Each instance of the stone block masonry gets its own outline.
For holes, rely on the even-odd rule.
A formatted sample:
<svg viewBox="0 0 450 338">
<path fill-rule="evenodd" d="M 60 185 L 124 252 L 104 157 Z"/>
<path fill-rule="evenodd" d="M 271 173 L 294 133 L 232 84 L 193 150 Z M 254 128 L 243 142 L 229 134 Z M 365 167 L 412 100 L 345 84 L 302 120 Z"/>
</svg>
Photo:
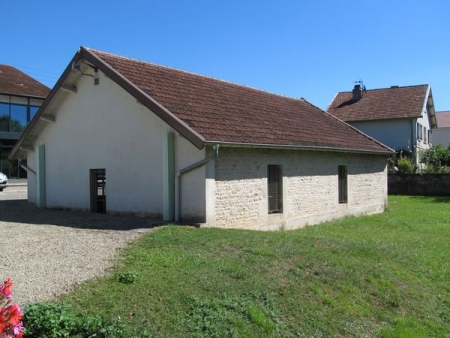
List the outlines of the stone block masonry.
<svg viewBox="0 0 450 338">
<path fill-rule="evenodd" d="M 223 147 L 219 156 L 215 161 L 215 224 L 205 225 L 227 228 L 235 228 L 261 230 L 293 229 L 348 216 L 383 212 L 387 205 L 387 179 L 386 160 L 384 156 L 375 155 L 312 151 L 245 148 L 231 148 Z M 268 165 L 280 165 L 282 172 L 282 212 L 273 214 L 268 213 L 268 199 L 267 176 Z M 339 203 L 338 198 L 338 165 L 348 166 L 348 203 Z"/>
</svg>

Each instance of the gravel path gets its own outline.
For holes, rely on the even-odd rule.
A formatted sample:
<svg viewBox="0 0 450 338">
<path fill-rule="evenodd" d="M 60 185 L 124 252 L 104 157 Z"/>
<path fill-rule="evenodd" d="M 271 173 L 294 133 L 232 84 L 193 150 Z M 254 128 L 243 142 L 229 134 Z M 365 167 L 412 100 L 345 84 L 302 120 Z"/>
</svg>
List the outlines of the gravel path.
<svg viewBox="0 0 450 338">
<path fill-rule="evenodd" d="M 120 250 L 143 233 L 150 231 L 152 224 L 150 220 L 143 218 L 127 216 L 120 216 L 56 210 L 38 210 L 35 205 L 26 201 L 26 186 L 11 186 L 0 193 L 0 280 L 10 277 L 14 283 L 13 290 L 13 300 L 22 305 L 32 302 L 50 300 L 68 291 L 81 282 L 99 276 L 105 275 L 114 265 L 114 261 Z"/>
</svg>

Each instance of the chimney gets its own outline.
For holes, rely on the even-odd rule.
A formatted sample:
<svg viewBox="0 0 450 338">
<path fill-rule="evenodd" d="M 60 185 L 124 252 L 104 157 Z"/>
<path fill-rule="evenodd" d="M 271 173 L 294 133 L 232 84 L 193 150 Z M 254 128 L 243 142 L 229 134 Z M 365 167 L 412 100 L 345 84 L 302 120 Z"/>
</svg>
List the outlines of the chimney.
<svg viewBox="0 0 450 338">
<path fill-rule="evenodd" d="M 353 101 L 357 101 L 361 99 L 362 97 L 362 93 L 361 86 L 360 84 L 356 84 L 354 87 L 353 92 Z"/>
</svg>

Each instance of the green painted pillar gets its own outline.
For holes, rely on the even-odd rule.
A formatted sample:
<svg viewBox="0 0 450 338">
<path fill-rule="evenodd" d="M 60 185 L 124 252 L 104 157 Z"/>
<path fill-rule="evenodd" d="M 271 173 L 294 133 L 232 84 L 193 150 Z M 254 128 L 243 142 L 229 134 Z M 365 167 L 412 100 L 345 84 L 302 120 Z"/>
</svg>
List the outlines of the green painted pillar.
<svg viewBox="0 0 450 338">
<path fill-rule="evenodd" d="M 164 139 L 163 162 L 163 221 L 173 221 L 175 217 L 175 167 L 174 144 L 174 132 L 170 132 L 165 135 Z"/>
<path fill-rule="evenodd" d="M 45 179 L 45 145 L 40 145 L 36 147 L 36 177 L 37 182 L 36 195 L 36 204 L 38 208 L 46 208 L 46 191 L 45 186 L 46 188 Z"/>
</svg>

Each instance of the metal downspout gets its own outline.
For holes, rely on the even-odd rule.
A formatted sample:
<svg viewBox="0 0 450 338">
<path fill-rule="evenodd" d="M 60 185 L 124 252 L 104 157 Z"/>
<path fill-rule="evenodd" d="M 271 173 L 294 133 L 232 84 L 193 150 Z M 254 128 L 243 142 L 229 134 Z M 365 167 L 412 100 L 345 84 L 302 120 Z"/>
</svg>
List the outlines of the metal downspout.
<svg viewBox="0 0 450 338">
<path fill-rule="evenodd" d="M 36 176 L 36 172 L 34 170 L 23 164 L 19 164 L 21 165 L 19 166 L 28 172 L 31 173 Z"/>
<path fill-rule="evenodd" d="M 198 168 L 215 159 L 219 154 L 219 149 L 220 145 L 218 144 L 214 146 L 214 150 L 215 150 L 214 154 L 202 160 L 180 170 L 176 173 L 175 178 L 175 221 L 179 223 L 180 217 L 180 205 L 181 199 L 180 201 L 181 193 L 181 176 L 188 172 Z"/>
<path fill-rule="evenodd" d="M 27 172 L 32 174 L 36 176 L 36 171 L 35 171 L 27 166 L 28 165 L 25 165 L 21 163 L 21 159 L 18 159 L 18 163 L 20 167 L 27 171 Z"/>
</svg>

